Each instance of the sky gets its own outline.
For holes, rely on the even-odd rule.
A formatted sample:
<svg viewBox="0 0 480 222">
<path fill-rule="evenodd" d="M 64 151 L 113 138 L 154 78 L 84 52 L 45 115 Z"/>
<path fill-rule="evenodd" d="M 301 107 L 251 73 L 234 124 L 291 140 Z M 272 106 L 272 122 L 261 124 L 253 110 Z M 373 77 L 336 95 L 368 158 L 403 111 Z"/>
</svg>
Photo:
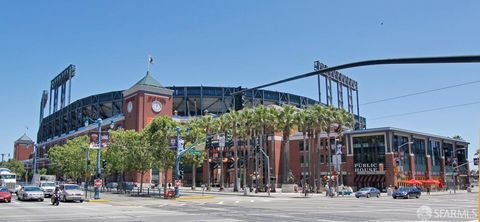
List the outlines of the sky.
<svg viewBox="0 0 480 222">
<path fill-rule="evenodd" d="M 72 101 L 94 94 L 128 88 L 144 76 L 147 68 L 147 56 L 152 55 L 156 61 L 151 68 L 151 74 L 165 86 L 197 85 L 212 86 L 236 86 L 251 87 L 312 71 L 313 61 L 319 60 L 330 66 L 370 59 L 429 56 L 469 55 L 480 54 L 480 26 L 479 1 L 285 1 L 225 1 L 219 0 L 197 1 L 48 1 L 3 1 L 0 8 L 0 92 L 3 98 L 0 120 L 0 153 L 13 154 L 13 142 L 26 132 L 35 141 L 38 129 L 41 92 L 49 88 L 50 80 L 70 64 L 75 64 L 78 70 L 72 84 Z M 394 117 L 378 118 L 392 115 L 480 101 L 480 84 L 476 83 L 407 98 L 360 106 L 360 114 L 367 118 L 367 128 L 390 126 L 445 136 L 460 135 L 470 143 L 469 159 L 473 158 L 475 150 L 479 147 L 480 127 L 479 104 Z M 358 81 L 360 104 L 391 97 L 468 82 L 480 80 L 480 64 L 393 65 L 375 66 L 347 69 L 340 72 Z M 305 79 L 267 88 L 317 99 L 316 77 Z"/>
</svg>

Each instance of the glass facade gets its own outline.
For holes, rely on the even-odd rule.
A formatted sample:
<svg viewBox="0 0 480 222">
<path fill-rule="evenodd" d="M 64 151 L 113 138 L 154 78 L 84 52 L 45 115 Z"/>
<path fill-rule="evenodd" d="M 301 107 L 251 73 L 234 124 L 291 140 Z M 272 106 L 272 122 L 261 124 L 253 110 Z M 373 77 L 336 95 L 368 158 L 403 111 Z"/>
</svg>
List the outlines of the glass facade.
<svg viewBox="0 0 480 222">
<path fill-rule="evenodd" d="M 443 143 L 443 150 L 445 158 L 445 164 L 446 172 L 449 173 L 453 172 L 453 166 L 452 168 L 453 158 L 453 144 L 447 143 Z"/>
<path fill-rule="evenodd" d="M 401 160 L 401 164 L 403 167 L 404 172 L 408 172 L 409 168 L 410 170 L 409 153 L 409 147 L 407 143 L 408 143 L 408 137 L 397 135 L 396 134 L 393 138 L 393 150 L 396 155 L 401 156 L 404 158 Z M 400 151 L 399 149 L 400 146 Z"/>
<path fill-rule="evenodd" d="M 385 135 L 377 135 L 375 136 L 353 137 L 354 159 L 354 163 L 374 163 L 381 164 L 379 163 L 385 164 Z"/>
<path fill-rule="evenodd" d="M 412 150 L 415 156 L 415 168 L 417 172 L 422 172 L 426 171 L 426 159 L 425 140 L 421 139 L 413 138 Z"/>
<path fill-rule="evenodd" d="M 438 172 L 438 174 L 441 170 L 441 156 L 442 158 L 440 147 L 440 141 L 432 140 L 429 141 L 429 146 L 428 153 L 431 157 L 432 172 Z"/>
</svg>

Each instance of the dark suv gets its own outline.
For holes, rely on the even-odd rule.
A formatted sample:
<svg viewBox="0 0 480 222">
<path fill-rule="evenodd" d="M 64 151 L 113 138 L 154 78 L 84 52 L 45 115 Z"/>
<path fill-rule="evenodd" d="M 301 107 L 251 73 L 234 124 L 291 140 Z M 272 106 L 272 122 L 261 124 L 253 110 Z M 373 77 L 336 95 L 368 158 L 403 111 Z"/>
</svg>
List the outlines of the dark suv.
<svg viewBox="0 0 480 222">
<path fill-rule="evenodd" d="M 418 198 L 421 196 L 421 192 L 418 188 L 412 187 L 402 187 L 404 188 L 400 188 L 393 193 L 392 196 L 395 199 L 400 198 L 404 198 L 409 199 L 414 198 L 412 197 Z"/>
</svg>

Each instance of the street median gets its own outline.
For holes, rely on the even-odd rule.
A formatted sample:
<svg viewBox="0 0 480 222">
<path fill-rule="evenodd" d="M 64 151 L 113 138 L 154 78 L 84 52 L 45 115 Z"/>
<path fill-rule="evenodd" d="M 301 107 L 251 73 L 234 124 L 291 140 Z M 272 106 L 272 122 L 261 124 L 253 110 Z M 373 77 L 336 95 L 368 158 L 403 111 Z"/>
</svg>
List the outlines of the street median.
<svg viewBox="0 0 480 222">
<path fill-rule="evenodd" d="M 178 201 L 191 200 L 197 200 L 212 199 L 215 197 L 213 196 L 184 196 L 174 199 Z"/>
<path fill-rule="evenodd" d="M 84 200 L 87 202 L 94 203 L 105 203 L 110 202 L 110 200 L 100 199 L 94 200 L 96 199 L 92 199 L 88 200 Z"/>
</svg>

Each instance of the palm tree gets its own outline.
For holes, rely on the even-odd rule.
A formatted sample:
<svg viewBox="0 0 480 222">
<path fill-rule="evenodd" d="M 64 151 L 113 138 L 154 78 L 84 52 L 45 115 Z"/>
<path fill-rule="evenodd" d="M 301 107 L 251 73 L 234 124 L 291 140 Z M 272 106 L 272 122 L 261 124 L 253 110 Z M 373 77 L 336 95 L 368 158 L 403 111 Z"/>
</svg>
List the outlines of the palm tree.
<svg viewBox="0 0 480 222">
<path fill-rule="evenodd" d="M 343 138 L 343 129 L 346 128 L 352 128 L 354 123 L 354 118 L 352 114 L 342 109 L 337 109 L 334 113 L 334 122 L 337 126 L 335 130 L 337 134 L 340 141 L 342 142 Z M 343 184 L 343 175 L 341 175 L 341 171 L 339 168 L 340 174 L 340 184 Z"/>
<path fill-rule="evenodd" d="M 279 111 L 276 107 L 269 107 L 267 110 L 266 117 L 267 121 L 266 122 L 266 128 L 269 133 L 271 133 L 271 141 L 270 150 L 267 152 L 269 156 L 270 164 L 269 164 L 272 169 L 273 167 L 273 175 L 275 175 L 275 181 L 274 186 L 271 186 L 272 191 L 276 191 L 275 190 L 278 180 L 278 175 L 276 175 L 275 168 L 275 162 L 276 164 L 275 155 L 275 135 L 278 124 L 277 116 Z M 270 181 L 267 182 L 270 183 Z"/>
<path fill-rule="evenodd" d="M 246 189 L 247 179 L 247 175 L 246 177 L 247 171 L 247 161 L 248 161 L 245 141 L 248 135 L 249 129 L 247 126 L 247 119 L 248 117 L 247 110 L 245 109 L 238 112 L 238 123 L 237 130 L 239 138 L 241 138 L 243 142 L 242 145 L 243 166 L 242 170 L 243 174 L 242 180 L 243 188 Z"/>
<path fill-rule="evenodd" d="M 199 120 L 199 126 L 203 129 L 206 136 L 208 138 L 212 132 L 215 123 L 213 117 L 209 115 L 204 115 L 206 116 L 202 116 Z M 211 174 L 209 158 L 210 158 L 210 147 L 206 147 L 207 152 L 206 153 L 206 159 L 205 157 L 206 164 L 208 168 L 207 172 L 207 190 L 210 190 L 211 188 Z"/>
<path fill-rule="evenodd" d="M 290 134 L 292 130 L 294 127 L 294 118 L 295 108 L 290 105 L 286 105 L 282 107 L 282 108 L 279 112 L 277 117 L 278 121 L 278 127 L 282 132 L 283 137 L 282 146 L 282 163 L 283 161 L 282 168 L 282 180 L 285 185 L 288 181 L 288 175 L 290 170 L 289 165 L 289 154 L 290 156 L 289 147 L 289 140 Z"/>
<path fill-rule="evenodd" d="M 268 110 L 269 109 L 264 106 L 257 106 L 254 110 L 254 120 L 255 124 L 254 126 L 256 130 L 257 134 L 259 138 L 259 144 L 256 144 L 261 147 L 259 148 L 265 151 L 266 149 L 266 139 L 263 138 L 265 138 L 266 130 L 269 120 L 268 114 Z M 262 172 L 262 176 L 265 180 L 265 178 L 269 179 L 264 174 L 265 170 L 264 169 L 265 164 L 263 160 L 265 158 L 259 158 L 262 156 L 261 153 L 256 152 L 256 169 L 257 175 L 260 175 L 260 172 Z M 257 181 L 257 191 L 259 187 L 258 181 L 259 182 L 257 177 L 256 183 Z M 258 167 L 260 165 L 262 170 L 259 170 Z M 270 181 L 264 181 L 267 183 Z"/>
<path fill-rule="evenodd" d="M 227 125 L 228 123 L 231 130 L 233 142 L 234 156 L 234 175 L 235 173 L 234 180 L 234 191 L 237 192 L 239 191 L 238 184 L 238 142 L 239 134 L 240 120 L 240 116 L 239 112 L 235 111 L 231 111 L 231 112 L 227 114 Z"/>
<path fill-rule="evenodd" d="M 321 180 L 320 169 L 320 164 L 321 148 L 322 150 L 321 143 L 321 134 L 322 132 L 326 132 L 328 130 L 326 118 L 326 108 L 321 105 L 317 104 L 309 108 L 311 121 L 312 122 L 313 130 L 312 134 L 313 134 L 317 142 L 316 151 L 317 156 L 316 167 L 316 177 L 319 184 Z M 314 139 L 312 136 L 312 144 Z M 319 188 L 318 186 L 317 189 Z"/>
<path fill-rule="evenodd" d="M 247 177 L 248 168 L 251 166 L 249 158 L 250 154 L 251 146 L 251 140 L 253 137 L 253 130 L 252 125 L 254 124 L 253 113 L 252 109 L 243 109 L 241 112 L 240 117 L 242 124 L 243 132 L 242 130 L 243 137 L 246 142 L 246 147 L 244 151 L 244 156 L 245 160 L 244 165 L 244 182 L 246 186 L 247 182 L 251 188 L 252 184 L 251 181 L 252 183 L 251 177 Z"/>
<path fill-rule="evenodd" d="M 215 128 L 215 132 L 225 137 L 228 126 L 228 122 L 227 115 L 225 114 L 215 119 L 214 118 L 215 125 L 214 123 Z M 220 153 L 219 151 L 220 157 L 220 170 L 221 174 L 220 175 L 220 191 L 223 191 L 224 189 L 224 175 L 225 175 L 223 159 L 223 155 L 225 147 L 220 147 Z"/>
<path fill-rule="evenodd" d="M 305 167 L 309 165 L 310 164 L 307 160 L 307 152 L 306 148 L 308 147 L 307 144 L 307 135 L 309 127 L 308 125 L 307 118 L 307 112 L 306 110 L 302 110 L 300 111 L 295 113 L 294 115 L 294 119 L 295 125 L 296 125 L 299 132 L 302 132 L 303 140 L 303 162 L 305 166 L 304 165 L 303 169 L 301 165 L 301 168 L 303 173 L 302 180 L 302 188 L 305 194 L 306 194 L 306 185 L 307 181 L 306 180 L 307 174 L 305 171 Z"/>
</svg>

